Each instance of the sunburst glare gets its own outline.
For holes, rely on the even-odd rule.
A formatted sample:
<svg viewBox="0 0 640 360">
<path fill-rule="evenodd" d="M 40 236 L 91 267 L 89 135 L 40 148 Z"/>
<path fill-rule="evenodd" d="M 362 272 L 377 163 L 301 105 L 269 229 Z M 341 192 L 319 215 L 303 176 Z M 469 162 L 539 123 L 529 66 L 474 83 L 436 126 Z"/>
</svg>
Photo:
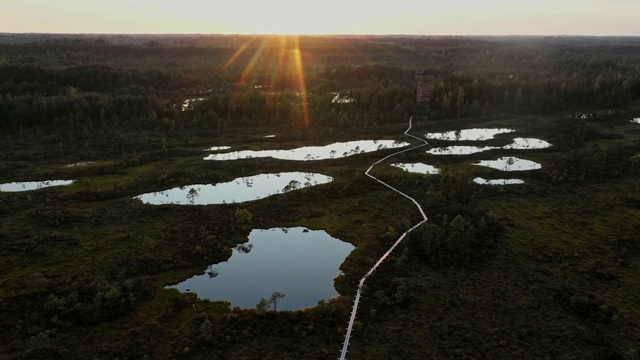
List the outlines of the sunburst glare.
<svg viewBox="0 0 640 360">
<path fill-rule="evenodd" d="M 235 62 L 247 61 L 237 80 L 233 87 L 235 93 L 241 94 L 245 84 L 258 80 L 251 77 L 254 69 L 270 67 L 269 75 L 267 79 L 271 94 L 274 98 L 273 104 L 279 109 L 284 105 L 274 97 L 279 97 L 282 84 L 297 95 L 293 105 L 295 111 L 300 113 L 300 118 L 293 123 L 306 127 L 310 127 L 311 119 L 309 107 L 309 99 L 306 82 L 300 37 L 296 35 L 290 36 L 283 36 L 262 38 L 258 44 L 253 40 L 245 42 L 218 70 L 217 74 L 228 70 Z M 251 49 L 255 48 L 254 52 L 248 60 L 240 60 L 242 54 Z M 287 78 L 292 73 L 292 81 L 283 83 L 282 77 Z M 243 55 L 242 59 L 247 59 Z"/>
<path fill-rule="evenodd" d="M 294 41 L 295 47 L 292 51 L 294 56 L 294 63 L 296 74 L 297 79 L 297 83 L 302 101 L 302 109 L 304 124 L 307 128 L 310 124 L 310 118 L 308 102 L 308 97 L 304 72 L 304 68 L 303 64 L 302 57 L 299 40 L 299 36 L 294 36 Z"/>
<path fill-rule="evenodd" d="M 255 52 L 249 61 L 247 65 L 243 71 L 238 82 L 235 86 L 236 90 L 240 89 L 247 80 L 252 71 L 263 52 L 266 46 L 266 39 L 263 39 Z"/>
<path fill-rule="evenodd" d="M 278 53 L 278 59 L 277 64 L 273 70 L 270 81 L 270 85 L 275 84 L 279 77 L 281 73 L 282 68 L 287 55 L 286 48 L 287 40 L 287 36 L 279 36 L 278 39 L 279 44 Z"/>
<path fill-rule="evenodd" d="M 250 42 L 246 42 L 240 46 L 227 62 L 220 67 L 217 72 L 219 73 L 223 72 L 229 68 L 237 59 L 248 47 L 250 44 Z"/>
</svg>

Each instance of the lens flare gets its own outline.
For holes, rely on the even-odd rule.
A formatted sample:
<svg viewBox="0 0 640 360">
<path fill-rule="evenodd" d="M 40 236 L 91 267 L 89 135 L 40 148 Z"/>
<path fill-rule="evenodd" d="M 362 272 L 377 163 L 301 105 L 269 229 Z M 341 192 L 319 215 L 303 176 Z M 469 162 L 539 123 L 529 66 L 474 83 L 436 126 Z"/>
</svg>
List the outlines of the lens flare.
<svg viewBox="0 0 640 360">
<path fill-rule="evenodd" d="M 297 83 L 302 100 L 302 109 L 304 124 L 305 127 L 309 127 L 310 123 L 310 116 L 306 83 L 304 72 L 304 68 L 303 63 L 300 46 L 299 37 L 294 35 L 294 44 L 295 46 L 293 50 L 294 61 L 295 71 L 296 71 Z"/>
<path fill-rule="evenodd" d="M 263 39 L 258 48 L 255 52 L 251 58 L 249 62 L 243 71 L 238 82 L 235 86 L 235 90 L 239 90 L 246 81 L 256 64 L 263 52 L 266 46 L 266 39 Z"/>
<path fill-rule="evenodd" d="M 292 123 L 298 126 L 309 127 L 311 123 L 309 103 L 309 96 L 307 88 L 299 36 L 293 36 L 263 37 L 260 43 L 256 45 L 257 39 L 250 40 L 241 45 L 223 66 L 218 69 L 217 74 L 222 73 L 238 61 L 242 54 L 250 48 L 255 48 L 255 51 L 246 64 L 233 88 L 233 92 L 244 97 L 246 99 L 235 99 L 244 102 L 249 98 L 249 93 L 242 91 L 243 85 L 248 82 L 254 69 L 267 67 L 272 69 L 268 77 L 269 86 L 273 89 L 268 95 L 273 95 L 273 100 L 268 99 L 272 96 L 267 96 L 267 106 L 274 110 L 276 114 L 284 109 L 284 113 L 288 113 L 287 108 L 281 108 L 283 99 L 282 100 L 281 85 L 296 92 L 297 98 L 293 104 L 296 113 L 301 115 Z M 291 74 L 291 82 L 286 81 Z M 282 81 L 283 76 L 286 82 Z"/>
<path fill-rule="evenodd" d="M 250 44 L 250 42 L 245 42 L 247 43 L 242 44 L 240 48 L 234 53 L 228 61 L 217 70 L 217 73 L 221 73 L 223 72 L 236 61 L 239 56 L 247 49 Z"/>
<path fill-rule="evenodd" d="M 281 35 L 278 40 L 279 43 L 277 63 L 272 73 L 270 81 L 270 86 L 274 86 L 277 82 L 281 73 L 282 68 L 287 55 L 286 47 L 287 43 L 287 37 Z"/>
</svg>

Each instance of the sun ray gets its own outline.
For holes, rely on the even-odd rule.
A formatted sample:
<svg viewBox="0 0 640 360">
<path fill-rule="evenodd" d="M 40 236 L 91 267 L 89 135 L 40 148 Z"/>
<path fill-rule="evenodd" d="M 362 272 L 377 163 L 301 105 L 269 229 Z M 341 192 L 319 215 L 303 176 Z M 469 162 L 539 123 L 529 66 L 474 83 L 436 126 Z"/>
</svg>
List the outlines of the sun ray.
<svg viewBox="0 0 640 360">
<path fill-rule="evenodd" d="M 220 67 L 217 71 L 218 74 L 223 72 L 232 65 L 241 54 L 247 49 L 251 42 L 252 41 L 248 41 L 240 46 L 236 51 L 225 64 Z"/>
<path fill-rule="evenodd" d="M 279 43 L 277 63 L 271 76 L 269 85 L 274 88 L 276 84 L 279 77 L 287 54 L 286 47 L 287 37 L 281 35 L 278 39 Z"/>
<path fill-rule="evenodd" d="M 294 63 L 296 74 L 298 88 L 302 99 L 302 108 L 304 124 L 305 127 L 309 127 L 310 123 L 310 117 L 308 99 L 304 69 L 301 51 L 300 46 L 299 37 L 294 35 L 294 49 L 292 50 L 294 58 Z"/>
<path fill-rule="evenodd" d="M 245 68 L 242 73 L 239 80 L 235 86 L 235 90 L 239 90 L 244 83 L 245 83 L 254 67 L 256 64 L 262 53 L 266 47 L 266 39 L 263 39 L 259 46 L 253 55 Z"/>
</svg>

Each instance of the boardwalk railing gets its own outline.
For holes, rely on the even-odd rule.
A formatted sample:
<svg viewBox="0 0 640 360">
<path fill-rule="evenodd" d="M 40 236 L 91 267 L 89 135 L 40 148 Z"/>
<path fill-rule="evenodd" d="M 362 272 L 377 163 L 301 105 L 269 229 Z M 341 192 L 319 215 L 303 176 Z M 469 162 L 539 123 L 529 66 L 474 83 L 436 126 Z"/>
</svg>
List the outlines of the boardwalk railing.
<svg viewBox="0 0 640 360">
<path fill-rule="evenodd" d="M 354 301 L 346 334 L 341 353 L 340 360 L 345 360 L 348 349 L 350 343 L 350 339 L 353 326 L 356 317 L 358 305 L 360 300 L 362 288 L 368 276 L 370 276 L 404 239 L 406 235 L 420 226 L 428 220 L 422 208 L 416 200 L 395 188 L 368 173 L 374 168 L 372 167 L 396 155 L 428 145 L 427 141 L 408 133 L 411 129 L 412 125 L 412 116 L 409 120 L 409 127 L 404 133 L 405 135 L 416 139 L 423 142 L 425 144 L 396 152 L 381 159 L 376 162 L 369 167 L 365 174 L 393 191 L 403 196 L 414 203 L 422 216 L 423 220 L 416 224 L 401 235 L 391 247 L 390 249 L 386 251 L 374 265 L 361 279 L 358 285 L 356 296 Z"/>
</svg>

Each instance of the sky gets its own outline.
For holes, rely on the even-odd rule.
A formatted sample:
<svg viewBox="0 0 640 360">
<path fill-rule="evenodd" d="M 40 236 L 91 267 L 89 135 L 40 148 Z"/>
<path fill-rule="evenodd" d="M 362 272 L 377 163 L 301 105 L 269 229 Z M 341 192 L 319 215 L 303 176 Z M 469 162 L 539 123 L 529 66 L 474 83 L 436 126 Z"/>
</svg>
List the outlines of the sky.
<svg viewBox="0 0 640 360">
<path fill-rule="evenodd" d="M 426 35 L 606 35 L 640 36 L 640 0 L 377 0 L 179 0 L 0 0 L 0 32 L 19 33 L 79 33 L 238 34 L 403 34 Z"/>
</svg>

